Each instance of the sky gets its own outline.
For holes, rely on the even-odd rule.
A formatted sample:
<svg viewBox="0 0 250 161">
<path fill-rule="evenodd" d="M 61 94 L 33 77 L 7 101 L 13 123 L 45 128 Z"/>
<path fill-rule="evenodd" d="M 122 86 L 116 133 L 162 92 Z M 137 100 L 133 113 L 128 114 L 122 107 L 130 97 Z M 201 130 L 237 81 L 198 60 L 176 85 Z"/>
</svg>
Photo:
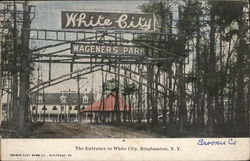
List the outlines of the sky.
<svg viewBox="0 0 250 161">
<path fill-rule="evenodd" d="M 113 1 L 109 1 L 105 0 L 103 1 L 46 1 L 31 1 L 30 4 L 35 6 L 35 16 L 32 21 L 31 28 L 34 29 L 44 29 L 63 30 L 61 27 L 61 11 L 78 11 L 101 12 L 108 12 L 131 13 L 142 13 L 138 8 L 138 6 L 149 1 Z M 81 92 L 86 91 L 91 91 L 92 86 L 94 91 L 100 91 L 101 83 L 101 72 L 97 72 L 82 77 L 80 84 L 81 88 Z M 51 93 L 49 92 L 57 93 L 63 91 L 77 91 L 77 85 L 76 80 L 69 80 L 54 86 L 45 89 L 45 92 Z M 70 66 L 66 64 L 52 64 L 52 79 L 68 73 L 70 72 Z M 30 44 L 32 49 L 33 48 L 59 43 L 54 41 L 45 41 L 31 40 Z M 44 81 L 48 80 L 48 64 L 40 64 L 40 69 L 42 69 L 42 73 L 39 74 L 42 75 L 42 80 Z M 69 44 L 44 51 L 46 53 L 55 51 L 63 49 L 69 47 Z M 34 75 L 34 82 L 37 83 L 37 70 L 33 73 Z M 75 66 L 75 69 L 80 69 L 85 66 Z M 70 54 L 69 51 L 60 54 Z M 34 36 L 31 32 L 31 37 Z M 36 63 L 36 69 L 38 67 Z"/>
</svg>

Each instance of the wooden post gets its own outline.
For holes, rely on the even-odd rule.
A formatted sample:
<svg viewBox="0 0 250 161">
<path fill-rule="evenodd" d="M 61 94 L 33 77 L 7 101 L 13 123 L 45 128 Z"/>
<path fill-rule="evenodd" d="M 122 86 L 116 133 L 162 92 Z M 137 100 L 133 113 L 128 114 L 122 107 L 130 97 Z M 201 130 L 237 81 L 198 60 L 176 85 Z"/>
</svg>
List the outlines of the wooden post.
<svg viewBox="0 0 250 161">
<path fill-rule="evenodd" d="M 43 109 L 42 107 L 43 113 L 43 122 L 45 122 L 45 112 L 46 108 L 45 99 L 45 93 L 43 89 Z"/>
<path fill-rule="evenodd" d="M 185 63 L 185 58 L 182 58 L 180 61 L 179 65 L 177 71 L 178 69 L 179 79 L 179 84 L 178 82 L 179 88 L 180 98 L 179 103 L 180 103 L 178 107 L 179 107 L 179 131 L 182 133 L 184 130 L 187 123 L 187 116 L 186 101 L 186 97 L 185 74 L 185 67 L 184 69 Z M 181 35 L 179 39 L 180 39 L 181 45 L 180 43 L 181 52 L 185 52 L 185 40 L 186 42 L 183 31 L 180 27 L 179 31 L 180 35 Z M 180 19 L 182 19 L 182 14 L 181 7 L 178 8 L 179 14 Z"/>
<path fill-rule="evenodd" d="M 78 117 L 78 122 L 80 122 L 80 106 L 81 105 L 80 98 L 80 87 L 79 82 L 80 84 L 80 77 L 78 72 L 77 77 L 77 109 L 78 107 L 77 111 Z"/>
<path fill-rule="evenodd" d="M 0 128 L 1 130 L 2 116 L 2 100 L 1 102 L 2 98 L 2 68 L 1 70 L 2 63 L 1 65 L 2 59 L 1 61 L 2 49 L 1 51 L 2 47 L 1 46 L 0 51 Z"/>
<path fill-rule="evenodd" d="M 16 4 L 14 0 L 14 6 L 13 17 L 14 21 L 13 38 L 13 54 L 12 63 L 14 67 L 14 71 L 12 73 L 12 107 L 13 112 L 12 123 L 12 128 L 17 129 L 18 127 L 18 115 L 19 117 L 18 110 L 18 73 L 16 65 L 17 63 L 17 30 L 16 13 Z"/>
<path fill-rule="evenodd" d="M 50 112 L 48 112 L 48 121 L 50 121 Z"/>
<path fill-rule="evenodd" d="M 28 92 L 29 84 L 28 86 L 29 80 L 29 53 L 29 39 L 30 31 L 28 30 L 30 27 L 30 8 L 27 1 L 25 1 L 23 5 L 23 12 L 24 10 L 23 17 L 22 36 L 22 48 L 20 60 L 21 65 L 20 80 L 20 94 L 19 92 L 20 97 L 19 102 L 20 100 L 20 105 L 18 110 L 19 114 L 18 127 L 20 132 L 23 132 L 25 121 L 28 120 L 28 98 Z"/>
</svg>

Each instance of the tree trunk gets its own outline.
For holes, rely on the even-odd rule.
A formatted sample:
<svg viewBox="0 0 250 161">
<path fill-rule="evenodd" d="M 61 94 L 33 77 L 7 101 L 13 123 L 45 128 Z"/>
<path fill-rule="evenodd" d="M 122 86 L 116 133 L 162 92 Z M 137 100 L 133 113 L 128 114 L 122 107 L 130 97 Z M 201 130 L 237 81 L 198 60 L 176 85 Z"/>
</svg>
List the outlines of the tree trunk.
<svg viewBox="0 0 250 161">
<path fill-rule="evenodd" d="M 118 65 L 117 77 L 116 84 L 117 82 L 116 86 L 117 90 L 116 89 L 115 102 L 116 117 L 116 119 L 117 122 L 121 122 L 121 114 L 120 110 L 119 97 L 120 80 L 120 65 Z"/>
<path fill-rule="evenodd" d="M 169 121 L 171 127 L 173 125 L 174 117 L 173 107 L 174 103 L 174 93 L 171 91 L 169 91 L 169 104 L 168 102 L 169 110 Z M 168 82 L 169 86 L 167 86 L 171 89 L 173 89 L 173 83 L 172 81 L 173 73 L 170 65 L 169 80 L 168 78 L 169 84 Z"/>
<path fill-rule="evenodd" d="M 153 100 L 154 98 L 154 103 L 152 105 L 152 124 L 155 125 L 158 123 L 158 86 L 160 71 L 159 67 L 157 67 L 156 71 L 157 70 L 156 74 L 154 74 L 155 78 L 154 82 L 155 86 L 154 91 L 156 92 L 154 92 L 155 94 Z"/>
<path fill-rule="evenodd" d="M 187 122 L 187 117 L 186 100 L 186 95 L 185 82 L 185 78 L 184 74 L 185 74 L 183 67 L 183 61 L 181 61 L 181 63 L 179 65 L 179 81 L 180 93 L 180 97 L 179 114 L 179 128 L 181 129 L 179 129 L 181 133 L 183 132 L 186 126 Z"/>
<path fill-rule="evenodd" d="M 152 76 L 154 72 L 153 67 L 152 65 L 148 65 L 147 70 L 147 83 L 148 85 L 147 90 L 148 88 L 147 92 L 148 96 L 147 97 L 148 101 L 147 104 L 148 102 L 147 109 L 148 112 L 147 117 L 147 122 L 149 123 L 153 120 L 149 120 L 153 118 L 152 113 L 153 107 L 154 109 L 153 105 L 154 107 L 153 98 L 154 92 L 153 87 L 153 83 L 154 77 Z"/>
<path fill-rule="evenodd" d="M 131 101 L 131 95 L 128 96 L 129 108 L 129 117 L 128 115 L 129 122 L 132 122 L 132 114 Z"/>
<path fill-rule="evenodd" d="M 163 100 L 163 113 L 162 111 L 163 115 L 163 119 L 162 122 L 163 120 L 163 125 L 167 124 L 166 123 L 166 119 L 167 105 L 167 90 L 165 87 L 164 91 Z M 164 72 L 164 84 L 166 88 L 168 86 L 167 82 L 168 76 L 167 78 L 167 74 L 168 73 Z"/>
<path fill-rule="evenodd" d="M 205 92 L 204 91 L 200 94 L 202 94 L 201 99 L 200 112 L 197 119 L 198 120 L 198 124 L 201 128 L 202 127 L 204 126 L 204 122 L 205 108 Z"/>
<path fill-rule="evenodd" d="M 239 43 L 237 55 L 236 69 L 237 71 L 237 99 L 236 104 L 237 102 L 236 113 L 236 122 L 237 134 L 241 136 L 244 135 L 248 135 L 248 130 L 247 123 L 248 119 L 246 117 L 246 113 L 249 111 L 246 111 L 245 97 L 244 84 L 244 54 L 246 49 L 245 46 L 245 39 L 244 41 L 242 30 L 244 30 L 243 25 L 244 25 L 243 22 L 240 22 L 239 25 L 239 32 L 240 30 L 239 39 Z"/>
<path fill-rule="evenodd" d="M 199 16 L 197 16 L 196 19 L 196 35 L 197 33 L 196 42 L 196 70 L 195 75 L 196 79 L 195 86 L 196 88 L 195 93 L 196 91 L 195 98 L 195 102 L 194 106 L 198 107 L 197 108 L 197 115 L 194 114 L 194 124 L 197 124 L 197 122 L 200 118 L 198 118 L 201 111 L 201 80 L 201 69 L 200 50 L 200 27 Z M 197 120 L 196 119 L 197 117 Z"/>
<path fill-rule="evenodd" d="M 138 123 L 141 123 L 142 117 L 142 111 L 141 113 L 142 105 L 142 75 L 141 71 L 142 71 L 140 68 L 140 64 L 138 68 L 138 70 L 139 68 L 138 73 L 140 73 L 139 81 L 138 92 Z"/>
<path fill-rule="evenodd" d="M 12 95 L 12 108 L 13 114 L 11 126 L 14 129 L 18 129 L 18 116 L 19 118 L 18 109 L 19 111 L 18 106 L 19 102 L 18 101 L 18 76 L 17 59 L 18 55 L 17 46 L 17 33 L 16 10 L 16 4 L 14 0 L 14 6 L 13 17 L 14 21 L 13 36 L 13 50 L 12 63 L 11 63 L 14 70 L 12 73 L 12 91 L 11 89 Z"/>
<path fill-rule="evenodd" d="M 210 47 L 209 49 L 210 53 L 208 71 L 209 71 L 207 77 L 208 78 L 207 83 L 207 100 L 208 106 L 207 104 L 208 112 L 208 122 L 209 134 L 212 135 L 214 131 L 214 98 L 216 98 L 218 93 L 217 91 L 216 73 L 216 62 L 215 43 L 215 31 L 216 33 L 215 22 L 214 7 L 213 5 L 210 11 L 211 13 L 210 18 L 211 16 L 210 28 L 210 32 L 209 36 L 210 40 Z"/>
<path fill-rule="evenodd" d="M 3 51 L 2 53 L 3 47 L 3 45 L 1 41 L 0 52 L 0 130 L 1 128 L 3 118 L 1 117 L 3 117 L 2 112 L 2 99 L 3 85 L 2 86 L 3 79 L 2 72 L 3 74 L 2 69 L 2 57 Z M 2 39 L 3 41 L 3 36 Z"/>
<path fill-rule="evenodd" d="M 29 69 L 29 36 L 30 34 L 28 30 L 25 30 L 30 28 L 30 19 L 29 15 L 30 13 L 30 9 L 26 0 L 24 3 L 24 16 L 23 14 L 24 19 L 23 23 L 22 40 L 22 46 L 23 48 L 21 58 L 20 57 L 21 62 L 20 83 L 20 98 L 19 117 L 19 131 L 23 132 L 24 128 L 25 121 L 27 121 L 28 111 L 28 101 L 29 95 L 28 97 L 29 77 L 30 72 Z"/>
</svg>

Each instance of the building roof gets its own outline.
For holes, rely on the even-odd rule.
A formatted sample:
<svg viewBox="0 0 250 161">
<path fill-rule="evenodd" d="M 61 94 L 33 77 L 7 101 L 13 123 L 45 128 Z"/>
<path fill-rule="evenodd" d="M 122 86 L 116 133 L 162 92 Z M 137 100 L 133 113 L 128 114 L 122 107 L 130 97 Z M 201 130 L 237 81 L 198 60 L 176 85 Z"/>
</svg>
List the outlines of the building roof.
<svg viewBox="0 0 250 161">
<path fill-rule="evenodd" d="M 46 105 L 58 105 L 62 104 L 73 105 L 77 105 L 77 93 L 70 92 L 68 93 L 44 93 L 44 99 Z M 81 101 L 81 105 L 88 105 L 92 103 L 94 98 L 93 93 L 81 93 L 80 96 Z M 39 93 L 38 96 L 38 100 L 37 99 L 37 94 L 32 94 L 30 98 L 30 103 L 32 104 L 36 104 L 38 102 L 38 104 L 43 104 L 43 101 L 39 101 L 39 99 L 43 99 L 43 94 L 41 93 Z M 88 98 L 88 101 L 84 103 L 83 102 L 83 98 Z M 64 98 L 65 100 L 65 102 L 61 100 Z"/>
<path fill-rule="evenodd" d="M 91 105 L 80 111 L 83 112 L 87 112 L 92 111 L 96 112 L 103 111 L 116 111 L 114 110 L 115 104 L 115 98 L 114 94 L 111 93 L 104 98 L 100 100 L 95 102 Z M 126 111 L 130 110 L 129 109 L 129 105 L 127 104 L 126 103 L 121 97 L 118 98 L 119 104 L 119 111 L 124 111 L 125 107 L 125 103 L 126 105 Z"/>
</svg>

